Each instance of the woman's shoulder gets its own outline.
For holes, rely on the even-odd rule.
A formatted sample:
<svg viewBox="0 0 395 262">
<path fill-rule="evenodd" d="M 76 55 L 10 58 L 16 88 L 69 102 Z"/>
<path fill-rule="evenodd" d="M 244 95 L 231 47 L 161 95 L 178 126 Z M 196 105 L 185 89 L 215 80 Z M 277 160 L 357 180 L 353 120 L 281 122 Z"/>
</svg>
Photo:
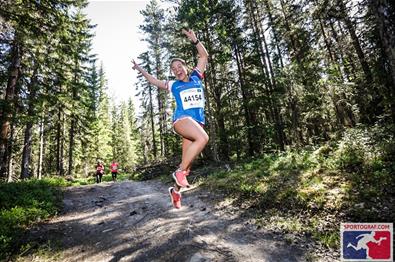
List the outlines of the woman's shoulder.
<svg viewBox="0 0 395 262">
<path fill-rule="evenodd" d="M 172 90 L 172 88 L 174 85 L 175 84 L 180 80 L 167 80 L 165 86 L 166 84 L 166 88 L 170 93 Z"/>
<path fill-rule="evenodd" d="M 204 78 L 204 74 L 199 70 L 200 69 L 196 67 L 192 70 L 191 74 L 191 78 L 194 77 L 200 78 L 198 79 L 201 80 Z"/>
</svg>

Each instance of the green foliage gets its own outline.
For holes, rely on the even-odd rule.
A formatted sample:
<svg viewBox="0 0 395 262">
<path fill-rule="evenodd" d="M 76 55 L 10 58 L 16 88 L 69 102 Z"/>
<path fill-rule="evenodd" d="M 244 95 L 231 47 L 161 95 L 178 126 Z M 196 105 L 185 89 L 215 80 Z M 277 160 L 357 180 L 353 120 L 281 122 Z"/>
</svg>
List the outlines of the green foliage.
<svg viewBox="0 0 395 262">
<path fill-rule="evenodd" d="M 113 159 L 120 164 L 121 168 L 126 171 L 132 170 L 136 163 L 137 156 L 136 155 L 136 139 L 133 138 L 133 132 L 134 132 L 132 124 L 134 124 L 130 122 L 129 111 L 126 104 L 124 102 L 118 107 L 114 107 L 112 111 L 112 125 L 113 129 L 111 142 Z M 130 105 L 133 107 L 133 104 Z"/>
<path fill-rule="evenodd" d="M 8 183 L 0 183 L 0 259 L 5 259 L 13 249 L 17 248 L 17 244 L 25 229 L 34 223 L 47 218 L 56 214 L 61 206 L 61 194 L 58 187 L 67 184 L 61 179 L 46 179 L 44 180 L 32 180 L 24 182 Z"/>
<path fill-rule="evenodd" d="M 95 147 L 94 153 L 95 155 L 95 160 L 101 160 L 106 163 L 110 163 L 113 159 L 112 158 L 113 153 L 112 152 L 111 143 L 112 125 L 110 111 L 110 99 L 107 93 L 107 89 L 104 71 L 102 66 L 99 71 L 98 101 L 96 112 L 97 122 L 97 126 L 95 132 L 95 136 L 93 140 L 93 144 Z"/>
<path fill-rule="evenodd" d="M 321 243 L 325 246 L 329 248 L 336 249 L 340 246 L 340 234 L 338 229 L 336 228 L 334 228 L 328 231 L 319 232 L 319 231 L 312 230 L 312 236 Z"/>
<path fill-rule="evenodd" d="M 118 173 L 117 177 L 117 181 L 123 181 L 130 180 L 132 176 L 133 175 L 130 175 L 126 173 Z M 112 179 L 112 175 L 110 174 L 106 175 L 105 174 L 102 178 L 102 181 L 105 182 L 109 182 L 113 181 Z M 92 183 L 96 183 L 96 181 L 94 180 L 92 180 Z"/>
<path fill-rule="evenodd" d="M 48 240 L 46 242 L 42 243 L 28 243 L 22 246 L 20 250 L 20 254 L 24 254 L 27 253 L 33 249 L 34 249 L 34 254 L 38 257 L 39 257 L 41 261 L 64 261 L 64 258 L 61 249 L 62 243 L 58 240 L 54 241 Z M 16 261 L 20 262 L 28 260 L 27 259 L 19 257 L 18 258 L 17 256 Z"/>
<path fill-rule="evenodd" d="M 369 141 L 368 142 L 369 137 L 366 133 L 356 129 L 345 133 L 345 135 L 339 145 L 339 149 L 335 152 L 336 164 L 339 169 L 346 171 L 362 171 L 357 169 L 363 168 L 365 162 L 365 158 L 367 158 L 370 150 Z"/>
</svg>

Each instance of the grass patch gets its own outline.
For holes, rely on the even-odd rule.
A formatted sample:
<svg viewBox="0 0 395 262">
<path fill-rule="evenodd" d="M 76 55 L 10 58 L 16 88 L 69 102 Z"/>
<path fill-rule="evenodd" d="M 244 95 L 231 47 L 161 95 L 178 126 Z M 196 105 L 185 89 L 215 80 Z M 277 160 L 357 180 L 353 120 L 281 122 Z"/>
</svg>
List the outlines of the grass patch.
<svg viewBox="0 0 395 262">
<path fill-rule="evenodd" d="M 133 175 L 128 174 L 124 173 L 118 173 L 117 176 L 117 181 L 120 182 L 120 181 L 133 180 Z M 102 180 L 104 182 L 112 182 L 112 175 L 110 174 L 106 174 L 108 175 L 103 175 Z M 93 177 L 88 181 L 91 181 L 91 185 L 92 184 L 96 183 L 96 179 L 97 178 Z"/>
<path fill-rule="evenodd" d="M 340 245 L 340 235 L 339 230 L 333 229 L 334 230 L 330 230 L 321 232 L 313 232 L 313 238 L 321 243 L 325 246 L 329 248 L 337 249 Z"/>
<path fill-rule="evenodd" d="M 21 247 L 18 256 L 12 258 L 13 261 L 20 262 L 43 261 L 61 261 L 64 259 L 62 255 L 61 248 L 61 242 L 54 242 L 49 240 L 44 243 L 39 243 L 35 242 L 26 244 Z"/>
<path fill-rule="evenodd" d="M 49 179 L 24 181 L 12 183 L 0 183 L 0 259 L 4 259 L 18 248 L 18 243 L 26 229 L 33 224 L 56 214 L 61 207 L 62 196 L 58 187 L 68 185 L 69 182 L 59 178 L 53 178 Z"/>
</svg>

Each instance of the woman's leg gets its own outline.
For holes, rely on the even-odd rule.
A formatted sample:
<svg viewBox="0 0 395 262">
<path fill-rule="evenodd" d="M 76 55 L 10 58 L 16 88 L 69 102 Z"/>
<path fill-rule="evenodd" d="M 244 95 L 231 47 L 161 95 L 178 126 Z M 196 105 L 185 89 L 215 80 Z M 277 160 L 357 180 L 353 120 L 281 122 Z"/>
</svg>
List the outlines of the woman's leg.
<svg viewBox="0 0 395 262">
<path fill-rule="evenodd" d="M 180 166 L 181 170 L 186 170 L 190 167 L 192 162 L 202 151 L 208 142 L 208 136 L 204 129 L 200 126 L 197 122 L 190 118 L 184 118 L 179 120 L 174 124 L 174 128 L 177 133 L 181 135 L 185 139 L 191 141 L 191 143 L 185 142 L 185 150 L 184 147 L 184 139 L 183 142 L 183 150 L 182 161 Z"/>
<path fill-rule="evenodd" d="M 182 159 L 183 161 L 184 157 L 186 154 L 188 147 L 194 142 L 188 139 L 183 137 L 182 140 Z M 189 171 L 191 166 L 191 165 L 186 168 L 186 171 Z"/>
</svg>

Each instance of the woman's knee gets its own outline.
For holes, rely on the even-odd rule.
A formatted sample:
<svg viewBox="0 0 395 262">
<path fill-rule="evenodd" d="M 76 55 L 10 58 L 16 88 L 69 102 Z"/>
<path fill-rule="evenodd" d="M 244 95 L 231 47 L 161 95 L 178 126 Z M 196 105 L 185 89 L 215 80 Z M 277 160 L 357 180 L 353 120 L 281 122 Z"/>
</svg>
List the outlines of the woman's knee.
<svg viewBox="0 0 395 262">
<path fill-rule="evenodd" d="M 199 137 L 199 141 L 203 146 L 207 145 L 207 144 L 209 140 L 209 138 L 207 134 L 205 133 L 203 134 Z"/>
</svg>

